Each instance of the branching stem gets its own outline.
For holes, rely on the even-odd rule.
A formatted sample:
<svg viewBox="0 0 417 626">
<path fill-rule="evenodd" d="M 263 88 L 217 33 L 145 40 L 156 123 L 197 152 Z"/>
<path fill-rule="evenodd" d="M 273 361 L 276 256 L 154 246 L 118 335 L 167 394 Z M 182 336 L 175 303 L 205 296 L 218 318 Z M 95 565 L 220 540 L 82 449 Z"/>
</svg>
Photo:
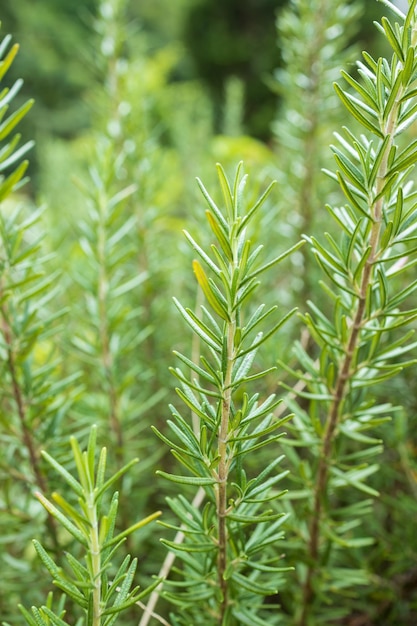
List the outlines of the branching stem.
<svg viewBox="0 0 417 626">
<path fill-rule="evenodd" d="M 46 479 L 40 468 L 39 456 L 32 432 L 29 426 L 27 412 L 23 394 L 16 370 L 15 355 L 13 348 L 13 343 L 12 330 L 7 320 L 8 316 L 4 305 L 1 309 L 1 319 L 3 335 L 6 347 L 7 357 L 7 362 L 12 384 L 13 396 L 15 401 L 22 434 L 23 443 L 28 451 L 29 459 L 35 481 L 42 492 L 46 493 L 48 489 Z M 55 550 L 57 550 L 59 545 L 55 520 L 48 511 L 46 522 Z"/>
<path fill-rule="evenodd" d="M 303 602 L 298 626 L 307 626 L 309 614 L 314 597 L 313 580 L 314 575 L 319 565 L 320 527 L 323 509 L 323 504 L 326 498 L 328 489 L 329 469 L 332 457 L 332 445 L 340 418 L 349 382 L 353 374 L 351 370 L 354 357 L 357 351 L 361 330 L 366 322 L 366 303 L 368 290 L 373 281 L 374 267 L 378 257 L 378 250 L 381 233 L 384 197 L 378 197 L 382 191 L 388 171 L 388 156 L 393 143 L 399 107 L 401 99 L 404 94 L 404 87 L 398 92 L 396 101 L 385 124 L 381 123 L 381 129 L 385 136 L 389 137 L 376 180 L 374 198 L 379 198 L 374 202 L 371 197 L 369 201 L 370 216 L 372 220 L 372 224 L 369 243 L 371 251 L 363 269 L 357 301 L 357 309 L 352 323 L 344 357 L 340 366 L 333 393 L 333 399 L 325 423 L 325 428 L 318 465 L 314 496 L 312 515 L 309 532 L 308 558 L 309 562 L 303 588 Z"/>
</svg>

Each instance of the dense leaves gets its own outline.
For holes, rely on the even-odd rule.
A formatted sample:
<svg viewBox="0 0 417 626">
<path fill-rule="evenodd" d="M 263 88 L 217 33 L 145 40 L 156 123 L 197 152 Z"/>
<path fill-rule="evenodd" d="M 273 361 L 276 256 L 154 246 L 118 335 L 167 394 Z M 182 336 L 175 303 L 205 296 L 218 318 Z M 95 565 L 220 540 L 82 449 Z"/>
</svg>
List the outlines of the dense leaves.
<svg viewBox="0 0 417 626">
<path fill-rule="evenodd" d="M 202 512 L 193 510 L 182 496 L 168 502 L 179 518 L 185 538 L 183 543 L 164 542 L 184 563 L 183 577 L 189 588 L 179 593 L 173 580 L 174 592 L 168 591 L 164 595 L 181 608 L 175 623 L 187 624 L 199 620 L 201 602 L 207 615 L 207 623 L 237 625 L 243 621 L 267 624 L 269 618 L 261 619 L 261 606 L 257 597 L 276 594 L 282 568 L 279 554 L 273 554 L 265 547 L 280 540 L 285 515 L 277 509 L 275 501 L 283 492 L 271 493 L 272 489 L 287 473 L 276 470 L 281 457 L 253 476 L 248 473 L 246 459 L 258 454 L 260 450 L 277 442 L 283 434 L 278 430 L 290 417 L 275 419 L 273 411 L 279 403 L 273 396 L 261 401 L 258 393 L 248 394 L 247 384 L 258 380 L 271 371 L 252 371 L 259 346 L 272 337 L 294 311 L 287 313 L 276 322 L 276 307 L 264 311 L 263 306 L 252 310 L 251 301 L 259 284 L 258 276 L 274 267 L 302 244 L 266 263 L 260 264 L 261 245 L 253 248 L 249 235 L 252 221 L 270 193 L 271 185 L 254 205 L 246 208 L 245 197 L 246 176 L 242 176 L 240 165 L 232 185 L 218 165 L 218 175 L 224 206 L 220 209 L 199 180 L 199 185 L 209 207 L 205 214 L 216 241 L 207 252 L 186 232 L 187 238 L 207 269 L 196 259 L 193 263 L 195 276 L 209 307 L 204 306 L 196 313 L 177 302 L 177 308 L 190 328 L 200 339 L 199 364 L 178 353 L 183 366 L 172 370 L 180 383 L 177 393 L 187 407 L 198 417 L 199 425 L 193 429 L 193 424 L 172 407 L 173 421 L 168 422 L 174 436 L 173 440 L 158 434 L 170 447 L 174 456 L 192 476 L 162 474 L 172 482 L 203 487 L 207 501 Z M 200 605 L 197 611 L 194 603 L 198 600 Z M 268 582 L 274 573 L 274 582 Z"/>
<path fill-rule="evenodd" d="M 416 302 L 416 195 L 413 179 L 416 157 L 417 0 L 410 2 L 407 14 L 385 1 L 386 15 L 376 28 L 384 53 L 365 52 L 355 67 L 350 44 L 359 25 L 359 2 L 294 0 L 279 14 L 278 33 L 284 66 L 276 73 L 270 100 L 282 99 L 273 129 L 277 141 L 272 147 L 241 134 L 248 127 L 252 69 L 268 57 L 266 31 L 261 47 L 241 43 L 260 26 L 247 11 L 275 10 L 269 2 L 216 5 L 216 29 L 193 30 L 202 52 L 212 56 L 221 114 L 190 74 L 189 56 L 171 41 L 180 37 L 186 15 L 205 15 L 204 3 L 114 0 L 62 8 L 71 18 L 70 30 L 54 29 L 54 14 L 48 1 L 32 4 L 22 0 L 9 5 L 4 15 L 16 27 L 36 12 L 39 36 L 23 57 L 7 35 L 0 46 L 0 366 L 2 382 L 0 392 L 0 612 L 5 624 L 55 625 L 170 624 L 305 626 L 363 623 L 414 626 L 416 470 L 414 459 L 416 400 L 414 391 Z M 20 138 L 39 134 L 39 176 L 33 185 L 48 205 L 36 209 L 26 195 L 27 156 L 33 144 Z M 26 86 L 39 85 L 39 116 L 13 72 L 36 67 L 40 51 L 46 83 L 30 70 Z M 240 31 L 215 48 L 202 45 L 203 37 L 233 32 Z M 48 63 L 48 32 L 61 39 Z M 68 115 L 51 112 L 57 102 L 68 103 Z M 235 56 L 221 68 L 222 47 Z M 27 135 L 24 122 L 29 116 L 37 130 Z M 159 526 L 147 524 L 162 509 Z M 223 136 L 214 136 L 218 115 Z M 235 22 L 226 16 L 232 5 Z M 47 90 L 52 75 L 55 92 Z"/>
</svg>

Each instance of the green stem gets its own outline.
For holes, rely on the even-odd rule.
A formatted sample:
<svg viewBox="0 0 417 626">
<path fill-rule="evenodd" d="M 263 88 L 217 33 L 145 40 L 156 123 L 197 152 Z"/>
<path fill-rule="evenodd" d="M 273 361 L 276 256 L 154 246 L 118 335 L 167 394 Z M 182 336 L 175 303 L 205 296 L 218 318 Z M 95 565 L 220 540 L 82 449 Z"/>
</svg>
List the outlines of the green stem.
<svg viewBox="0 0 417 626">
<path fill-rule="evenodd" d="M 194 332 L 192 339 L 192 360 L 194 363 L 198 363 L 200 359 L 201 351 L 201 340 L 199 336 Z M 204 301 L 204 295 L 202 289 L 198 284 L 197 291 L 195 310 L 196 314 L 198 314 Z M 198 416 L 192 411 L 191 416 L 194 434 L 198 437 L 200 426 L 200 421 Z M 194 371 L 193 375 L 197 382 L 200 380 L 198 376 Z"/>
<path fill-rule="evenodd" d="M 97 513 L 97 507 L 95 501 L 94 492 L 90 492 L 86 498 L 88 514 L 88 518 L 91 525 L 90 534 L 90 550 L 89 550 L 91 557 L 91 573 L 93 589 L 93 614 L 91 624 L 93 626 L 100 626 L 101 622 L 101 553 L 99 537 L 99 531 Z"/>
<path fill-rule="evenodd" d="M 304 139 L 303 161 L 304 169 L 304 174 L 298 182 L 298 211 L 302 218 L 298 234 L 300 239 L 303 233 L 311 233 L 314 219 L 316 197 L 315 190 L 316 177 L 320 169 L 320 165 L 317 161 L 317 155 L 320 154 L 319 137 L 321 120 L 320 109 L 323 105 L 321 97 L 321 80 L 320 69 L 322 65 L 320 56 L 325 42 L 324 31 L 324 19 L 327 11 L 326 2 L 321 2 L 320 10 L 316 13 L 315 34 L 309 50 L 307 65 L 310 69 L 309 78 L 309 88 L 306 94 L 307 98 L 307 108 L 306 115 L 308 126 Z M 304 245 L 300 251 L 303 258 L 303 284 L 300 296 L 303 303 L 310 300 L 313 292 L 313 284 L 311 272 L 306 271 L 310 260 L 308 248 Z"/>
<path fill-rule="evenodd" d="M 233 367 L 236 356 L 235 340 L 237 324 L 237 309 L 231 301 L 229 308 L 229 319 L 225 326 L 226 360 L 222 392 L 221 418 L 218 442 L 218 455 L 219 459 L 218 472 L 217 516 L 218 520 L 218 577 L 222 598 L 219 625 L 224 626 L 229 601 L 228 594 L 228 586 L 225 576 L 227 565 L 227 504 L 228 478 L 231 461 L 229 457 L 228 444 L 229 429 L 233 389 L 232 385 Z M 232 285 L 234 275 L 239 265 L 237 243 L 233 238 L 231 245 L 233 252 L 233 256 L 229 266 L 230 281 Z M 230 232 L 233 233 L 233 224 Z"/>
<path fill-rule="evenodd" d="M 218 521 L 218 572 L 219 584 L 222 595 L 221 615 L 219 623 L 224 625 L 224 620 L 228 603 L 228 595 L 227 582 L 224 577 L 227 565 L 227 527 L 226 523 L 227 511 L 227 491 L 228 475 L 230 464 L 228 457 L 227 445 L 231 406 L 232 394 L 232 377 L 233 365 L 235 356 L 234 351 L 234 341 L 236 329 L 236 322 L 234 316 L 231 322 L 227 322 L 226 350 L 227 356 L 225 376 L 224 381 L 220 428 L 218 442 L 218 454 L 219 458 L 218 475 L 217 513 Z"/>
<path fill-rule="evenodd" d="M 100 221 L 98 231 L 98 259 L 99 263 L 98 292 L 99 329 L 101 352 L 101 356 L 107 388 L 109 405 L 109 426 L 115 437 L 116 441 L 116 457 L 120 466 L 123 464 L 122 452 L 124 443 L 120 421 L 118 413 L 118 404 L 117 393 L 115 388 L 113 371 L 114 367 L 113 358 L 110 349 L 110 342 L 108 316 L 108 302 L 109 278 L 107 274 L 106 263 L 106 233 L 107 199 L 104 197 L 99 198 Z"/>
</svg>

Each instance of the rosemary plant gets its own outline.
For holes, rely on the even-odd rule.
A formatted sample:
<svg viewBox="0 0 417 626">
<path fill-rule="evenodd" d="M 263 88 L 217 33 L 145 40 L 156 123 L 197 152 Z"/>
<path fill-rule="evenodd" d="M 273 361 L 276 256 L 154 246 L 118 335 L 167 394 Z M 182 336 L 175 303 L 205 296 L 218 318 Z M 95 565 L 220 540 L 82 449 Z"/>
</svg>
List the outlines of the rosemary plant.
<svg viewBox="0 0 417 626">
<path fill-rule="evenodd" d="M 146 279 L 146 274 L 136 272 L 134 246 L 129 236 L 136 223 L 135 217 L 126 218 L 125 209 L 126 200 L 135 190 L 135 185 L 121 186 L 118 180 L 119 170 L 122 166 L 123 154 L 118 159 L 114 160 L 114 144 L 103 136 L 95 150 L 96 166 L 92 168 L 90 181 L 82 187 L 87 202 L 89 219 L 81 223 L 82 233 L 80 240 L 82 255 L 82 268 L 75 264 L 75 278 L 80 285 L 84 296 L 82 324 L 78 324 L 73 339 L 73 345 L 82 361 L 86 379 L 89 383 L 87 393 L 78 406 L 80 413 L 99 416 L 107 423 L 115 454 L 115 460 L 119 465 L 123 463 L 124 437 L 127 433 L 126 415 L 130 415 L 132 411 L 131 384 L 140 373 L 134 363 L 133 353 L 150 329 L 138 332 L 140 321 L 140 307 L 129 306 L 129 296 Z M 73 310 L 80 315 L 80 307 Z"/>
<path fill-rule="evenodd" d="M 34 488 L 46 490 L 50 481 L 39 451 L 53 440 L 58 445 L 61 432 L 61 422 L 71 401 L 68 386 L 73 378 L 62 376 L 56 345 L 63 311 L 52 308 L 52 303 L 59 290 L 56 273 L 50 271 L 49 260 L 43 249 L 42 211 L 25 207 L 15 192 L 26 182 L 25 173 L 29 162 L 21 159 L 33 145 L 31 141 L 19 146 L 21 135 L 15 132 L 16 127 L 32 106 L 33 100 L 29 101 L 13 112 L 9 111 L 22 85 L 19 79 L 10 87 L 3 86 L 3 80 L 18 51 L 18 44 L 10 46 L 11 36 L 6 36 L 0 46 L 0 77 L 2 84 L 0 99 L 0 254 L 0 463 L 0 531 L 1 535 L 0 560 L 8 565 L 2 577 L 0 592 L 0 603 L 3 620 L 12 614 L 16 601 L 16 590 L 26 588 L 30 595 L 37 573 L 29 558 L 26 567 L 21 565 L 28 543 L 33 536 L 39 536 L 48 531 L 48 545 L 56 550 L 59 543 L 56 526 L 51 516 L 44 518 L 39 507 L 34 506 L 32 492 Z"/>
<path fill-rule="evenodd" d="M 289 418 L 274 419 L 273 411 L 279 402 L 273 395 L 261 401 L 258 393 L 248 393 L 247 386 L 253 381 L 257 381 L 268 372 L 252 369 L 260 346 L 272 336 L 295 311 L 288 313 L 264 332 L 260 330 L 276 313 L 276 306 L 266 311 L 264 305 L 251 308 L 251 298 L 259 283 L 258 279 L 263 272 L 273 267 L 302 245 L 298 244 L 262 266 L 258 260 L 263 246 L 253 247 L 247 233 L 253 219 L 272 189 L 272 184 L 254 205 L 247 210 L 244 193 L 246 178 L 239 167 L 231 187 L 222 167 L 218 165 L 218 173 L 225 209 L 221 210 L 199 180 L 199 185 L 209 207 L 205 215 L 216 242 L 206 252 L 187 231 L 186 237 L 200 258 L 193 261 L 193 269 L 207 304 L 197 315 L 176 300 L 176 306 L 187 324 L 200 339 L 202 347 L 199 363 L 177 352 L 183 366 L 172 370 L 180 383 L 177 393 L 183 402 L 198 418 L 197 430 L 175 407 L 171 407 L 173 419 L 168 422 L 174 436 L 172 440 L 159 431 L 158 436 L 169 445 L 175 458 L 186 468 L 188 475 L 174 475 L 159 470 L 160 475 L 180 485 L 198 486 L 205 491 L 206 501 L 202 511 L 191 505 L 183 495 L 168 500 L 170 506 L 181 522 L 185 538 L 182 544 L 164 540 L 165 544 L 182 560 L 181 580 L 168 582 L 173 591 L 165 591 L 165 596 L 180 608 L 179 614 L 170 616 L 173 624 L 198 623 L 203 614 L 207 625 L 269 624 L 263 616 L 263 597 L 275 594 L 281 579 L 280 555 L 276 546 L 273 550 L 269 547 L 280 541 L 285 517 L 274 502 L 282 494 L 271 493 L 271 487 L 277 485 L 286 473 L 279 470 L 282 457 L 278 457 L 260 471 L 247 473 L 247 459 L 263 447 L 277 442 L 283 434 L 276 432 Z M 162 523 L 169 528 L 180 530 L 174 524 Z"/>
<path fill-rule="evenodd" d="M 138 179 L 138 171 L 131 169 L 132 150 L 137 157 L 137 149 L 129 134 L 131 104 L 127 97 L 125 84 L 130 74 L 129 59 L 124 48 L 127 28 L 126 2 L 121 0 L 99 3 L 95 29 L 98 34 L 98 47 L 101 53 L 96 58 L 104 88 L 100 84 L 100 102 L 96 92 L 93 102 L 98 112 L 92 149 L 89 156 L 89 177 L 78 182 L 86 210 L 75 226 L 78 238 L 73 247 L 71 273 L 76 284 L 72 296 L 77 304 L 72 306 L 71 346 L 72 362 L 79 360 L 86 383 L 85 390 L 73 412 L 74 428 L 90 425 L 93 419 L 107 425 L 109 440 L 109 466 L 116 471 L 131 456 L 137 454 L 139 446 L 148 447 L 149 440 L 144 433 L 149 425 L 146 415 L 164 395 L 163 385 L 146 395 L 142 392 L 153 379 L 152 358 L 146 358 L 148 340 L 153 330 L 145 299 L 148 288 L 144 286 L 149 276 L 139 232 L 142 217 L 138 208 L 138 185 L 131 182 Z M 124 526 L 129 525 L 131 516 L 138 513 L 131 510 L 130 499 L 123 499 L 120 515 Z M 136 505 L 145 505 L 150 490 L 143 487 L 137 493 Z M 159 454 L 157 450 L 155 456 L 147 455 L 142 470 L 142 478 L 147 465 L 149 470 Z M 133 470 L 126 478 L 129 492 L 137 477 Z"/>
<path fill-rule="evenodd" d="M 329 192 L 329 186 L 321 174 L 321 168 L 329 167 L 330 157 L 327 148 L 336 124 L 340 123 L 343 109 L 332 87 L 333 82 L 339 77 L 340 68 L 347 66 L 352 57 L 351 41 L 360 15 L 360 6 L 356 2 L 348 3 L 344 0 L 292 0 L 278 15 L 277 24 L 278 43 L 282 52 L 283 67 L 276 70 L 272 87 L 281 96 L 279 111 L 273 126 L 277 157 L 277 179 L 286 191 L 281 198 L 279 210 L 286 222 L 286 228 L 291 227 L 293 237 L 297 239 L 304 233 L 310 233 L 321 227 L 320 221 L 322 200 Z M 313 295 L 317 279 L 316 271 L 309 267 L 309 251 L 305 246 L 293 261 L 292 283 L 298 295 L 297 300 L 303 303 Z"/>
<path fill-rule="evenodd" d="M 288 595 L 283 594 L 282 601 L 291 617 L 288 622 L 300 626 L 329 623 L 344 617 L 346 609 L 337 597 L 358 585 L 370 582 L 367 572 L 354 559 L 355 550 L 372 544 L 374 539 L 363 536 L 359 529 L 364 515 L 371 510 L 372 497 L 379 495 L 367 479 L 379 469 L 373 459 L 381 450 L 381 441 L 367 431 L 386 421 L 395 409 L 387 402 L 376 402 L 369 389 L 374 385 L 384 383 L 414 361 L 405 357 L 417 344 L 403 328 L 417 317 L 417 309 L 403 309 L 403 303 L 417 288 L 417 282 L 410 273 L 417 263 L 417 213 L 416 194 L 409 176 L 417 159 L 417 140 L 410 140 L 405 132 L 417 118 L 416 90 L 417 64 L 417 2 L 412 0 L 406 16 L 389 2 L 384 3 L 394 11 L 395 23 L 384 17 L 378 26 L 392 50 L 392 58 L 375 60 L 366 52 L 357 67 L 358 76 L 342 72 L 351 92 L 336 84 L 335 89 L 349 115 L 360 128 L 359 133 L 345 127 L 333 149 L 337 170 L 328 174 L 341 186 L 346 202 L 342 207 L 328 207 L 329 214 L 340 228 L 338 240 L 326 233 L 326 244 L 312 236 L 307 238 L 325 277 L 323 303 L 310 303 L 310 311 L 303 318 L 317 347 L 317 360 L 310 357 L 300 344 L 295 347 L 301 370 L 292 372 L 303 384 L 298 391 L 301 402 L 287 401 L 295 416 L 292 426 L 294 438 L 288 440 L 288 456 L 294 467 L 295 488 L 291 493 L 296 519 L 292 522 L 297 534 L 292 543 L 293 557 L 297 563 L 297 579 Z"/>
<path fill-rule="evenodd" d="M 392 610 L 399 578 L 415 585 L 415 532 L 407 520 L 417 510 L 411 394 L 401 409 L 392 397 L 409 383 L 402 370 L 413 363 L 417 281 L 411 276 L 417 263 L 417 197 L 411 174 L 417 160 L 417 142 L 413 126 L 417 118 L 417 0 L 410 0 L 407 15 L 385 0 L 395 17 L 378 25 L 393 56 L 376 60 L 366 53 L 352 74 L 343 71 L 346 86 L 332 87 L 336 66 L 346 66 L 350 30 L 358 14 L 356 2 L 292 0 L 278 23 L 287 68 L 277 74 L 285 100 L 275 129 L 281 161 L 281 196 L 292 212 L 288 227 L 270 206 L 272 184 L 255 202 L 257 180 L 249 197 L 241 164 L 232 182 L 218 165 L 219 201 L 198 181 L 207 205 L 205 231 L 197 238 L 188 233 L 180 255 L 172 243 L 195 197 L 187 192 L 191 171 L 223 146 L 226 160 L 246 148 L 261 162 L 269 165 L 272 152 L 243 137 L 211 140 L 211 107 L 193 82 L 166 84 L 179 53 L 166 49 L 145 58 L 134 49 L 140 40 L 128 22 L 129 0 L 101 0 L 97 17 L 99 81 L 89 91 L 94 113 L 92 132 L 71 145 L 78 168 L 89 171 L 64 229 L 61 222 L 69 200 L 55 212 L 47 236 L 64 244 L 53 260 L 44 253 L 42 213 L 15 193 L 25 181 L 27 143 L 21 146 L 15 129 L 32 105 L 31 101 L 9 114 L 22 81 L 0 90 L 0 561 L 0 608 L 2 623 L 35 626 L 77 626 L 148 625 L 151 619 L 168 626 L 310 626 L 349 623 L 369 599 L 375 603 L 367 611 L 374 624 L 414 623 L 413 608 Z M 274 303 L 291 299 L 276 287 L 294 280 L 306 277 L 309 311 L 301 316 L 312 340 L 295 344 L 291 360 L 275 335 L 294 310 L 279 317 Z M 157 579 L 146 587 L 163 548 L 154 548 L 147 523 L 159 516 L 150 500 L 164 497 L 170 509 L 161 526 L 176 536 L 161 539 L 169 553 Z M 182 409 L 172 402 L 168 428 L 158 407 L 165 392 L 165 356 L 175 342 L 178 367 L 172 368 Z M 191 355 L 183 338 L 176 340 L 164 294 L 175 287 L 177 310 L 190 331 Z M 241 84 L 230 82 L 226 131 L 239 135 Z M 378 489 L 385 489 L 385 503 L 394 525 L 404 524 L 404 540 L 414 543 L 407 556 L 394 562 L 403 538 L 382 523 L 384 503 L 377 504 Z M 333 145 L 335 170 L 323 159 L 328 130 L 341 110 L 349 121 Z M 282 253 L 288 235 L 296 241 L 302 230 L 307 244 L 292 260 L 292 272 L 273 272 L 301 243 Z M 184 306 L 191 285 L 182 272 L 191 252 L 197 285 L 196 310 Z M 0 80 L 4 77 L 18 50 L 7 37 L 0 46 Z M 148 475 L 168 445 L 174 457 L 160 463 L 164 491 L 155 488 Z M 283 402 L 274 393 L 278 385 L 274 366 L 278 352 L 287 385 Z M 330 233 L 316 237 L 323 221 L 316 208 L 327 196 Z M 266 222 L 270 226 L 265 248 L 282 248 L 261 262 L 264 248 L 256 243 Z M 94 422 L 105 428 L 108 445 L 98 452 Z M 408 492 L 393 496 L 384 484 L 387 477 Z M 378 468 L 383 442 L 394 462 Z M 144 448 L 150 451 L 142 465 L 128 461 Z M 64 431 L 71 431 L 72 456 L 62 446 Z M 379 572 L 389 563 L 394 581 L 383 580 Z M 140 599 L 153 589 L 155 598 L 145 608 Z M 325 164 L 329 177 L 324 185 L 317 171 Z M 309 254 L 317 258 L 316 274 L 310 274 Z M 256 302 L 261 277 L 265 298 Z M 150 423 L 164 445 L 155 445 Z M 164 596 L 158 615 L 153 608 L 160 595 Z M 89 167 L 84 167 L 86 147 L 90 148 Z M 380 603 L 381 588 L 391 593 Z M 68 151 L 61 145 L 66 171 Z M 62 341 L 65 359 L 56 355 Z M 50 592 L 49 577 L 59 591 Z M 55 175 L 47 161 L 49 181 Z"/>
<path fill-rule="evenodd" d="M 59 474 L 67 484 L 70 494 L 78 499 L 78 509 L 69 500 L 58 493 L 52 494 L 53 502 L 38 491 L 37 496 L 48 513 L 71 536 L 84 552 L 85 565 L 77 553 L 66 552 L 67 571 L 61 568 L 38 541 L 34 541 L 35 550 L 53 579 L 54 584 L 72 601 L 70 620 L 65 620 L 65 611 L 61 600 L 58 612 L 53 611 L 49 595 L 47 604 L 40 608 L 32 607 L 30 612 L 21 605 L 19 607 L 29 626 L 62 626 L 73 623 L 78 618 L 77 624 L 85 623 L 94 626 L 110 626 L 116 622 L 123 611 L 135 604 L 158 584 L 158 579 L 147 589 L 138 592 L 137 588 L 131 589 L 137 565 L 137 559 L 126 555 L 117 569 L 112 571 L 112 559 L 128 535 L 144 526 L 159 516 L 158 512 L 115 534 L 115 523 L 118 506 L 118 492 L 113 493 L 104 513 L 105 495 L 126 471 L 137 462 L 136 458 L 105 481 L 106 459 L 107 453 L 106 448 L 102 448 L 97 462 L 96 447 L 97 428 L 93 426 L 90 433 L 87 450 L 82 452 L 76 438 L 71 438 L 72 451 L 78 474 L 78 480 L 51 456 L 44 452 L 45 459 Z"/>
</svg>

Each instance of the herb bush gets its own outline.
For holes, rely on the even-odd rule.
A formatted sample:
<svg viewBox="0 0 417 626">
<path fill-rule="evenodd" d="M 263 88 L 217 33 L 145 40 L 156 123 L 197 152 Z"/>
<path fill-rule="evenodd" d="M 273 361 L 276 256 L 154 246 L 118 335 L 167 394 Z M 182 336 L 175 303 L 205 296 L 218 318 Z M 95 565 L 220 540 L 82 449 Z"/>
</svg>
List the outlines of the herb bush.
<svg viewBox="0 0 417 626">
<path fill-rule="evenodd" d="M 34 102 L 12 107 L 22 81 L 4 87 L 0 95 L 0 360 L 2 376 L 0 395 L 0 556 L 2 567 L 0 614 L 3 624 L 110 626 L 114 624 L 223 625 L 414 624 L 416 620 L 416 502 L 414 353 L 417 206 L 413 175 L 417 154 L 417 0 L 411 0 L 406 14 L 384 0 L 388 15 L 376 26 L 385 40 L 386 56 L 375 59 L 366 51 L 354 67 L 346 46 L 359 14 L 354 3 L 294 0 L 278 19 L 286 66 L 276 75 L 283 97 L 274 129 L 277 154 L 237 135 L 242 107 L 241 85 L 231 82 L 224 116 L 234 137 L 212 137 L 210 105 L 192 85 L 167 83 L 172 57 L 136 49 L 129 37 L 125 0 L 103 2 L 94 21 L 98 79 L 89 96 L 96 113 L 92 132 L 66 146 L 44 145 L 49 168 L 56 153 L 71 162 L 77 188 L 61 201 L 67 212 L 60 218 L 58 189 L 45 165 L 40 177 L 55 206 L 36 209 L 23 194 L 31 141 L 22 144 L 17 129 Z M 6 35 L 0 47 L 0 76 L 3 80 L 19 49 Z M 248 178 L 242 165 L 229 165 L 247 148 L 259 166 Z M 193 191 L 187 141 L 193 138 L 193 164 L 205 173 Z M 220 149 L 227 165 L 210 166 Z M 169 111 L 180 97 L 185 110 Z M 336 67 L 345 69 L 332 88 Z"/>
</svg>

